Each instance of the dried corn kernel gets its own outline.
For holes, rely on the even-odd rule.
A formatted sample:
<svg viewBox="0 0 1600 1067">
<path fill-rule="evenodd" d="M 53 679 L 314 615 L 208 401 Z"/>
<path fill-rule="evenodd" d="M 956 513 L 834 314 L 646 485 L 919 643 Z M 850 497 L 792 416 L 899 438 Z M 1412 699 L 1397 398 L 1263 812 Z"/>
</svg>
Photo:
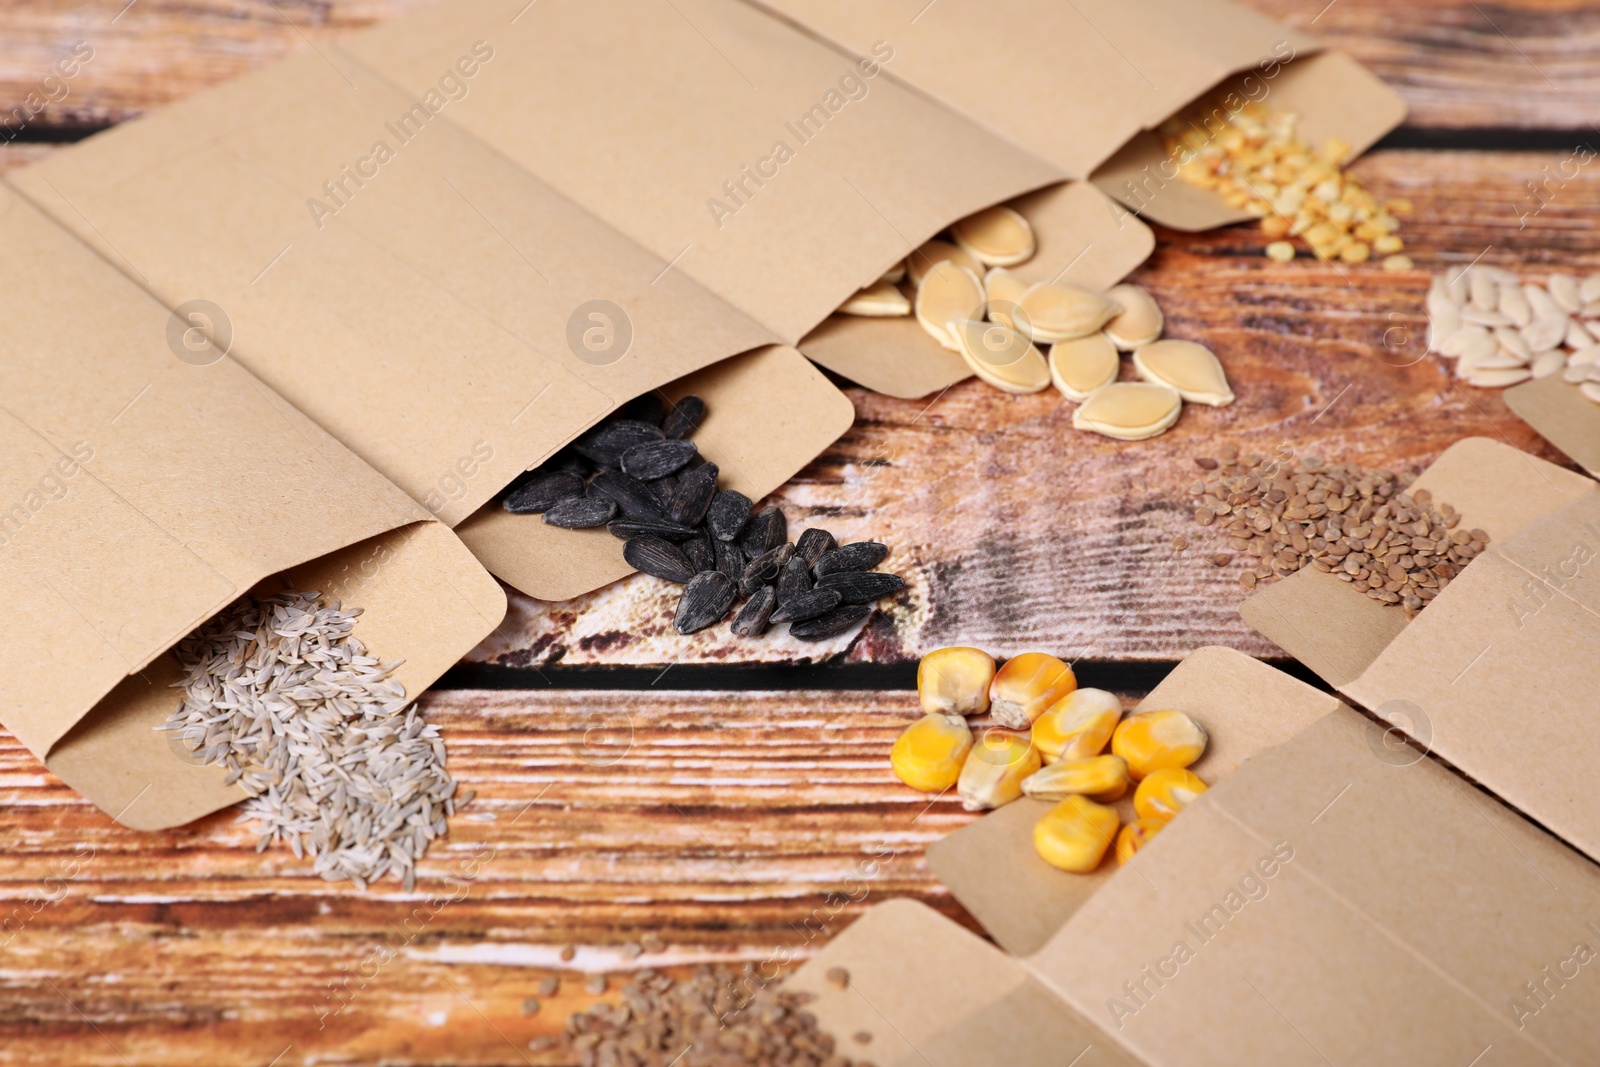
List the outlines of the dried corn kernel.
<svg viewBox="0 0 1600 1067">
<path fill-rule="evenodd" d="M 965 719 L 954 715 L 928 715 L 911 724 L 896 741 L 891 752 L 891 767 L 900 780 L 915 789 L 926 792 L 939 792 L 954 786 L 961 773 L 964 762 L 973 746 L 973 737 Z"/>
<path fill-rule="evenodd" d="M 1032 724 L 1031 737 L 1044 762 L 1052 763 L 1059 759 L 1080 759 L 1098 755 L 1105 749 L 1122 714 L 1121 700 L 1111 693 L 1097 688 L 1084 688 L 1075 691 L 1053 705 Z"/>
<path fill-rule="evenodd" d="M 989 688 L 997 670 L 992 656 L 977 649 L 964 647 L 949 647 L 933 651 L 922 657 L 918 667 L 917 686 L 922 709 L 929 714 L 982 715 L 989 709 Z"/>
<path fill-rule="evenodd" d="M 1137 814 L 1147 820 L 1170 820 L 1209 787 L 1198 775 L 1185 768 L 1169 767 L 1152 772 L 1141 781 L 1135 792 L 1134 804 Z"/>
<path fill-rule="evenodd" d="M 1085 795 L 1102 802 L 1115 801 L 1125 793 L 1130 783 L 1127 764 L 1121 757 L 1113 755 L 1099 755 L 1080 759 L 1064 759 L 1041 769 L 1022 782 L 1022 790 L 1026 795 L 1046 800 L 1060 800 L 1071 795 Z"/>
<path fill-rule="evenodd" d="M 1120 820 L 1115 811 L 1083 796 L 1070 796 L 1046 813 L 1035 826 L 1033 836 L 1036 852 L 1049 864 L 1062 870 L 1083 873 L 1092 871 L 1098 866 L 1117 835 Z"/>
<path fill-rule="evenodd" d="M 996 722 L 1011 729 L 1026 730 L 1044 711 L 1076 689 L 1076 679 L 1069 665 L 1053 656 L 1042 653 L 1024 653 L 1007 661 L 996 674 L 990 688 L 991 712 Z"/>
<path fill-rule="evenodd" d="M 1165 820 L 1154 820 L 1146 818 L 1141 818 L 1123 826 L 1116 839 L 1115 846 L 1115 853 L 1119 864 L 1126 864 L 1136 852 L 1143 848 L 1165 825 Z"/>
<path fill-rule="evenodd" d="M 1131 776 L 1136 782 L 1163 768 L 1189 766 L 1203 754 L 1208 739 L 1205 730 L 1189 716 L 1179 711 L 1157 711 L 1136 714 L 1123 720 L 1114 732 L 1111 744 L 1113 753 L 1127 760 Z"/>
<path fill-rule="evenodd" d="M 957 790 L 966 811 L 992 810 L 1016 799 L 1022 794 L 1022 782 L 1040 768 L 1040 758 L 1025 735 L 990 729 L 985 732 L 981 740 L 973 746 L 959 774 Z"/>
</svg>

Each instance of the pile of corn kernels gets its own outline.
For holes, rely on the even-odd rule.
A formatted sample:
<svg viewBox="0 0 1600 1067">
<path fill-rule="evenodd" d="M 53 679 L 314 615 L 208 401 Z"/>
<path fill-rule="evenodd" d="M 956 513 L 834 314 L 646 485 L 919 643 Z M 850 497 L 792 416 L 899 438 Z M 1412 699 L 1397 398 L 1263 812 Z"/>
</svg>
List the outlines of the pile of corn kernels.
<svg viewBox="0 0 1600 1067">
<path fill-rule="evenodd" d="M 929 652 L 918 665 L 918 693 L 924 716 L 904 730 L 891 751 L 891 765 L 898 779 L 920 792 L 941 793 L 954 787 L 968 811 L 992 810 L 1026 795 L 1058 803 L 1037 822 L 1032 838 L 1042 860 L 1062 870 L 1085 873 L 1095 870 L 1113 845 L 1119 863 L 1125 863 L 1208 786 L 1188 768 L 1206 751 L 1206 730 L 1182 711 L 1160 710 L 1124 716 L 1120 699 L 1105 690 L 1079 687 L 1070 665 L 1047 653 L 1024 653 L 997 667 L 994 657 L 976 648 L 952 647 Z M 1000 724 L 976 741 L 966 718 L 986 714 Z M 1112 804 L 1132 788 L 1135 817 L 1125 825 Z"/>
</svg>

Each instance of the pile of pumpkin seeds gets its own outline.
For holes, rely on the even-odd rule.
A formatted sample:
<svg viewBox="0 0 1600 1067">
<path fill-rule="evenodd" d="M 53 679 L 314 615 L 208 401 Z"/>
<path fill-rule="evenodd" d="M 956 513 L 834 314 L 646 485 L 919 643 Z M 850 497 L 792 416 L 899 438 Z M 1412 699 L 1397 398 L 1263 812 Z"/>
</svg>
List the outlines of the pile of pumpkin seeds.
<svg viewBox="0 0 1600 1067">
<path fill-rule="evenodd" d="M 1318 456 L 1280 462 L 1257 454 L 1242 455 L 1231 443 L 1219 450 L 1219 458 L 1201 457 L 1195 463 L 1208 474 L 1189 488 L 1196 501 L 1195 520 L 1229 541 L 1230 548 L 1257 560 L 1240 578 L 1246 589 L 1289 575 L 1308 565 L 1352 584 L 1376 602 L 1401 607 L 1411 618 L 1449 584 L 1486 546 L 1490 536 L 1482 529 L 1460 529 L 1461 516 L 1447 503 L 1435 504 L 1427 489 L 1409 492 L 1393 472 L 1325 464 Z M 1223 552 L 1212 558 L 1219 565 L 1230 563 L 1233 556 Z"/>
<path fill-rule="evenodd" d="M 658 395 L 648 393 L 507 488 L 501 506 L 515 514 L 542 513 L 547 524 L 569 528 L 605 527 L 624 542 L 623 559 L 639 571 L 685 586 L 673 623 L 680 634 L 691 634 L 725 620 L 741 597 L 745 602 L 730 626 L 737 636 L 758 637 L 774 624 L 788 622 L 791 637 L 818 642 L 849 631 L 872 615 L 874 603 L 903 589 L 902 577 L 872 570 L 888 556 L 888 547 L 874 541 L 839 545 L 830 532 L 812 527 L 790 542 L 786 518 L 775 504 L 756 511 L 749 496 L 718 486 L 719 467 L 703 458 L 689 436 L 705 417 L 705 403 L 690 395 L 668 408 Z"/>
<path fill-rule="evenodd" d="M 914 316 L 939 346 L 959 354 L 977 378 L 1011 395 L 1039 393 L 1053 384 L 1064 397 L 1079 404 L 1073 415 L 1074 428 L 1122 440 L 1142 440 L 1162 433 L 1177 421 L 1184 401 L 1221 407 L 1235 399 L 1220 362 L 1208 348 L 1191 341 L 1162 340 L 1165 317 L 1148 290 L 1126 283 L 1101 293 L 1056 279 L 1041 281 L 1015 270 L 1034 256 L 1037 240 L 1026 217 L 1002 204 L 955 222 L 946 235 L 932 239 L 840 307 L 842 314 L 873 317 Z M 1143 381 L 1119 381 L 1121 352 L 1132 352 L 1133 369 Z M 1044 354 L 1035 343 L 1049 345 Z"/>
<path fill-rule="evenodd" d="M 698 967 L 688 979 L 679 981 L 653 970 L 642 971 L 622 990 L 620 1003 L 598 1005 L 570 1017 L 565 1038 L 575 1062 L 588 1067 L 615 1064 L 671 1064 L 678 1067 L 872 1067 L 836 1052 L 835 1039 L 820 1029 L 816 1017 L 804 1007 L 810 996 L 784 990 L 780 984 L 762 977 L 753 963 L 737 969 L 723 965 Z"/>
<path fill-rule="evenodd" d="M 1570 274 L 1552 273 L 1544 286 L 1520 280 L 1513 272 L 1482 264 L 1434 276 L 1427 297 L 1430 350 L 1456 361 L 1456 375 L 1475 387 L 1498 388 L 1559 374 L 1592 402 L 1600 403 L 1600 273 L 1580 281 Z"/>
</svg>

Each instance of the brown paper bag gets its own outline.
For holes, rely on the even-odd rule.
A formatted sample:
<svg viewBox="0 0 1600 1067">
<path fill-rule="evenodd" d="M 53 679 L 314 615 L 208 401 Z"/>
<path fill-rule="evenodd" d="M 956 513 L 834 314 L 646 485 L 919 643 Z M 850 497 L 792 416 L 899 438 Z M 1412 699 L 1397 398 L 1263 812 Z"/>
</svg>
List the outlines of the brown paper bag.
<svg viewBox="0 0 1600 1067">
<path fill-rule="evenodd" d="M 166 650 L 222 608 L 274 574 L 365 608 L 358 634 L 385 658 L 407 660 L 396 676 L 414 696 L 496 626 L 505 611 L 504 594 L 453 534 L 274 391 L 213 347 L 196 346 L 179 320 L 25 201 L 0 188 L 0 276 L 12 298 L 2 350 L 8 394 L 0 409 L 0 436 L 6 461 L 0 468 L 0 574 L 0 676 L 8 696 L 0 708 L 3 724 L 65 781 L 128 826 L 149 829 L 178 825 L 242 798 L 219 767 L 197 767 L 153 728 L 177 708 L 177 667 Z"/>
</svg>

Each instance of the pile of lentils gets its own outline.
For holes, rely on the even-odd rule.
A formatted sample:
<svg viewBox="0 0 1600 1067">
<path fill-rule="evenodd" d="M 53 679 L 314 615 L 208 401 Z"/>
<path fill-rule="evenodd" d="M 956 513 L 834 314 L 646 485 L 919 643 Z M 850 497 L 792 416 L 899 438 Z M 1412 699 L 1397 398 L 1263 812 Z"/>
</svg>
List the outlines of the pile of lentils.
<svg viewBox="0 0 1600 1067">
<path fill-rule="evenodd" d="M 1422 609 L 1486 547 L 1490 537 L 1484 530 L 1461 528 L 1461 515 L 1448 503 L 1435 504 L 1428 490 L 1409 491 L 1393 472 L 1327 464 L 1317 456 L 1283 462 L 1240 452 L 1232 444 L 1221 447 L 1219 458 L 1201 457 L 1195 461 L 1207 476 L 1191 485 L 1197 523 L 1210 527 L 1234 549 L 1255 557 L 1254 565 L 1241 576 L 1246 589 L 1295 572 L 1308 565 L 1351 584 L 1375 602 L 1402 607 L 1409 619 Z M 1231 558 L 1221 553 L 1213 560 L 1222 566 Z"/>
<path fill-rule="evenodd" d="M 898 576 L 873 570 L 889 553 L 885 544 L 867 541 L 839 545 L 830 532 L 812 527 L 790 542 L 784 514 L 775 504 L 756 511 L 749 496 L 718 487 L 719 467 L 701 456 L 690 436 L 703 420 L 707 408 L 699 397 L 686 396 L 669 408 L 655 393 L 643 395 L 511 485 L 502 497 L 502 507 L 515 514 L 542 514 L 547 524 L 570 529 L 605 527 L 624 542 L 623 558 L 639 571 L 685 586 L 673 620 L 678 633 L 691 634 L 723 621 L 741 598 L 746 598 L 730 627 L 735 635 L 755 638 L 774 624 L 787 622 L 793 638 L 817 642 L 842 634 L 866 620 L 877 601 L 900 591 L 906 583 Z"/>
</svg>

